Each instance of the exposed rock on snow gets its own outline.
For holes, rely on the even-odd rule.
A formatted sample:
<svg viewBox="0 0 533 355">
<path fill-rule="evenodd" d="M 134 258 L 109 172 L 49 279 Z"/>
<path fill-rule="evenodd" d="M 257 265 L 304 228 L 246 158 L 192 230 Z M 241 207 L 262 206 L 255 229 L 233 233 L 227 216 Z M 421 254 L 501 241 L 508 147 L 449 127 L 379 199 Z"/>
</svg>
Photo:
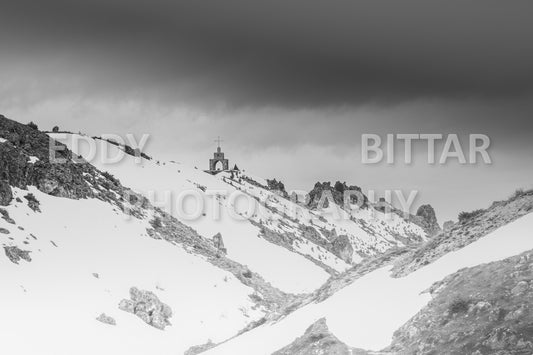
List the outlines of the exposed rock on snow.
<svg viewBox="0 0 533 355">
<path fill-rule="evenodd" d="M 271 355 L 322 355 L 326 354 L 331 355 L 346 355 L 367 354 L 367 352 L 351 348 L 343 343 L 330 332 L 327 326 L 325 318 L 321 318 L 307 329 L 304 334 L 289 345 L 275 352 Z"/>
<path fill-rule="evenodd" d="M 29 208 L 36 212 L 41 212 L 40 209 L 40 202 L 36 199 L 34 195 L 30 193 L 30 194 L 25 195 L 24 197 L 27 201 L 28 205 Z"/>
<path fill-rule="evenodd" d="M 352 263 L 352 257 L 354 250 L 352 245 L 348 236 L 344 235 L 340 235 L 333 240 L 332 245 L 332 252 L 343 260 L 348 263 Z"/>
<path fill-rule="evenodd" d="M 288 194 L 283 183 L 282 182 L 275 179 L 269 180 L 271 179 L 267 179 L 267 181 L 268 187 L 267 185 L 268 190 L 272 191 L 285 198 L 288 198 Z"/>
<path fill-rule="evenodd" d="M 105 314 L 106 313 L 101 313 L 96 319 L 96 320 L 106 324 L 112 325 L 116 325 L 116 322 L 114 318 Z"/>
<path fill-rule="evenodd" d="M 211 348 L 217 345 L 210 340 L 206 343 L 201 345 L 197 345 L 190 348 L 186 351 L 185 351 L 184 355 L 195 355 L 200 354 Z"/>
<path fill-rule="evenodd" d="M 213 241 L 203 238 L 193 229 L 183 224 L 174 217 L 167 214 L 156 208 L 156 213 L 158 213 L 159 223 L 151 223 L 153 229 L 147 230 L 148 235 L 155 239 L 163 239 L 170 243 L 183 245 L 189 252 L 205 256 L 210 263 L 222 269 L 230 272 L 244 284 L 251 287 L 258 293 L 262 295 L 261 300 L 254 299 L 258 306 L 262 306 L 271 311 L 276 311 L 282 308 L 288 303 L 294 300 L 296 296 L 281 291 L 263 279 L 261 275 L 250 271 L 247 267 L 228 258 L 221 254 L 216 248 Z"/>
<path fill-rule="evenodd" d="M 323 206 L 319 207 L 328 207 L 330 202 L 334 203 L 342 207 L 344 203 L 344 191 L 357 191 L 361 192 L 361 188 L 357 186 L 348 186 L 345 182 L 343 183 L 337 181 L 334 186 L 331 186 L 331 182 L 322 182 L 324 183 L 317 182 L 314 187 L 309 193 L 307 199 L 307 203 L 310 208 L 316 208 L 322 198 Z M 350 196 L 351 203 L 356 204 L 362 207 L 366 207 L 368 200 L 365 195 L 361 194 L 362 201 L 358 204 L 357 196 Z M 329 194 L 334 199 L 331 202 L 327 194 Z"/>
<path fill-rule="evenodd" d="M 6 255 L 12 263 L 18 264 L 21 259 L 27 261 L 27 262 L 31 262 L 30 251 L 22 250 L 20 249 L 16 246 L 4 246 L 4 250 Z"/>
<path fill-rule="evenodd" d="M 225 247 L 221 233 L 220 232 L 216 234 L 212 237 L 215 248 L 217 249 L 218 253 L 219 251 L 221 254 L 225 254 L 227 253 L 227 249 Z"/>
<path fill-rule="evenodd" d="M 15 224 L 15 222 L 10 216 L 8 211 L 4 209 L 0 208 L 0 212 L 1 218 L 5 220 L 7 222 L 11 224 Z"/>
<path fill-rule="evenodd" d="M 119 304 L 119 309 L 134 314 L 140 318 L 146 323 L 158 329 L 164 330 L 166 326 L 171 325 L 169 319 L 172 315 L 172 311 L 170 307 L 164 303 L 160 301 L 158 297 L 152 292 L 144 290 L 140 290 L 133 286 L 130 290 L 130 299 L 123 299 Z"/>
</svg>

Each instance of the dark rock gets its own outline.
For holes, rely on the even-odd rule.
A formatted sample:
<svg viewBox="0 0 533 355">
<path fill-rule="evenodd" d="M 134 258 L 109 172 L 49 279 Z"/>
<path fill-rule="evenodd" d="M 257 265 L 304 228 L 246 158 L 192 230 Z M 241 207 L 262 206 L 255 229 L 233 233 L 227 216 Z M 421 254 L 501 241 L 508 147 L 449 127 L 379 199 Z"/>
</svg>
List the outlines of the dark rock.
<svg viewBox="0 0 533 355">
<path fill-rule="evenodd" d="M 40 202 L 35 198 L 35 196 L 31 193 L 28 194 L 23 197 L 28 201 L 28 207 L 34 211 L 35 212 L 41 212 L 39 206 L 40 206 Z"/>
<path fill-rule="evenodd" d="M 79 160 L 65 145 L 53 140 L 46 134 L 38 130 L 8 119 L 0 114 L 0 136 L 8 141 L 0 145 L 0 180 L 5 181 L 12 186 L 24 189 L 29 185 L 35 186 L 42 191 L 55 196 L 71 198 L 80 198 L 99 197 L 107 200 L 110 196 L 105 196 L 99 191 L 95 191 L 90 187 L 97 188 L 108 181 L 100 178 L 100 173 L 91 165 Z M 38 158 L 37 162 L 33 164 L 29 162 L 28 156 L 34 156 Z M 53 150 L 49 147 L 59 148 Z"/>
<path fill-rule="evenodd" d="M 431 205 L 427 204 L 428 205 L 423 205 L 419 207 L 417 211 L 416 216 L 420 217 L 421 219 L 420 223 L 418 223 L 426 232 L 429 236 L 433 236 L 437 234 L 441 230 L 436 217 L 435 211 Z"/>
<path fill-rule="evenodd" d="M 288 193 L 286 192 L 284 184 L 280 181 L 278 181 L 275 179 L 269 180 L 271 179 L 267 179 L 267 186 L 269 190 L 274 192 L 283 197 L 288 198 Z"/>
<path fill-rule="evenodd" d="M 9 204 L 13 198 L 11 187 L 5 180 L 0 180 L 0 206 L 5 206 L 9 205 Z"/>
<path fill-rule="evenodd" d="M 0 208 L 0 215 L 2 216 L 1 218 L 5 220 L 7 222 L 11 224 L 15 224 L 15 222 L 10 216 L 7 210 Z"/>
<path fill-rule="evenodd" d="M 317 208 L 320 201 L 324 202 L 322 206 L 319 207 L 329 208 L 329 202 L 334 203 L 342 207 L 344 206 L 344 196 L 346 191 L 351 191 L 355 194 L 350 194 L 350 203 L 357 205 L 362 208 L 367 207 L 368 201 L 367 197 L 362 192 L 360 187 L 352 185 L 348 186 L 345 182 L 343 183 L 337 181 L 333 187 L 331 186 L 331 182 L 322 182 L 324 183 L 317 182 L 314 187 L 307 196 L 307 205 L 311 208 Z M 329 200 L 333 199 L 333 201 Z"/>
<path fill-rule="evenodd" d="M 16 246 L 4 246 L 4 250 L 6 255 L 10 260 L 12 262 L 16 264 L 17 264 L 21 259 L 31 263 L 30 251 L 21 250 Z"/>
</svg>

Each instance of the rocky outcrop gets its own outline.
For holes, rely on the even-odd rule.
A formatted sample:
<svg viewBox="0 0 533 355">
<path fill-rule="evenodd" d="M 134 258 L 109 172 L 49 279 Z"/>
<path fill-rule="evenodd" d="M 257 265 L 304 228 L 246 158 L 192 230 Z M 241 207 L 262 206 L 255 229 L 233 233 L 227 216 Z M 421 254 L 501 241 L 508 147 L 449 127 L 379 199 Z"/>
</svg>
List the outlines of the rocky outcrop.
<svg viewBox="0 0 533 355">
<path fill-rule="evenodd" d="M 5 180 L 0 180 L 0 206 L 5 206 L 9 205 L 9 204 L 13 198 L 11 187 Z"/>
<path fill-rule="evenodd" d="M 392 345 L 386 350 L 396 354 L 532 354 L 533 350 L 533 265 L 533 250 L 504 260 L 461 270 L 434 284 L 430 289 L 432 300 L 422 310 L 395 333 Z"/>
<path fill-rule="evenodd" d="M 10 261 L 16 264 L 18 264 L 20 260 L 24 260 L 28 262 L 31 262 L 32 260 L 30 256 L 30 251 L 22 250 L 20 249 L 16 246 L 4 246 L 5 255 L 9 258 Z"/>
<path fill-rule="evenodd" d="M 355 193 L 349 195 L 350 203 L 355 204 L 363 208 L 367 206 L 368 200 L 366 196 L 362 192 L 360 187 L 352 185 L 348 186 L 346 182 L 342 183 L 337 181 L 333 187 L 330 182 L 322 182 L 324 183 L 317 182 L 312 190 L 307 194 L 307 204 L 310 208 L 315 209 L 318 207 L 322 207 L 327 208 L 331 202 L 343 207 L 344 205 L 345 192 L 352 191 Z M 323 205 L 318 206 L 320 202 Z M 333 201 L 329 200 L 333 199 Z"/>
<path fill-rule="evenodd" d="M 417 218 L 413 220 L 422 227 L 426 232 L 428 236 L 433 236 L 437 234 L 441 230 L 437 220 L 435 212 L 432 206 L 428 204 L 419 207 L 416 214 Z"/>
<path fill-rule="evenodd" d="M 331 355 L 349 355 L 366 354 L 367 352 L 357 349 L 352 348 L 343 343 L 330 332 L 327 326 L 325 318 L 321 318 L 313 324 L 305 331 L 304 335 L 298 338 L 289 345 L 273 353 L 272 355 L 322 355 L 326 354 Z"/>
<path fill-rule="evenodd" d="M 447 221 L 443 223 L 443 231 L 447 231 L 451 230 L 455 222 L 450 220 L 451 221 Z"/>
<path fill-rule="evenodd" d="M 268 190 L 272 191 L 283 197 L 288 198 L 288 193 L 286 192 L 284 184 L 280 181 L 278 181 L 275 179 L 269 180 L 271 179 L 267 179 L 267 181 L 268 187 L 267 185 Z"/>
<path fill-rule="evenodd" d="M 51 139 L 47 134 L 23 124 L 8 119 L 0 114 L 0 138 L 5 140 L 0 146 L 0 190 L 7 190 L 5 183 L 25 190 L 29 185 L 35 186 L 44 193 L 56 196 L 76 199 L 81 198 L 92 198 L 109 199 L 108 191 L 100 188 L 101 184 L 109 188 L 113 188 L 119 192 L 120 188 L 100 174 L 98 170 L 75 155 L 62 144 Z M 36 161 L 32 162 L 30 157 L 36 157 Z M 6 195 L 0 191 L 0 195 Z"/>
<path fill-rule="evenodd" d="M 40 209 L 40 203 L 31 192 L 23 197 L 27 200 L 28 207 L 34 211 L 35 212 L 41 212 Z"/>
<path fill-rule="evenodd" d="M 214 235 L 212 239 L 215 247 L 220 254 L 224 254 L 224 256 L 227 252 L 227 250 L 225 247 L 221 233 L 218 233 Z"/>
<path fill-rule="evenodd" d="M 351 265 L 354 249 L 350 240 L 347 235 L 340 235 L 333 240 L 332 245 L 332 253 L 334 254 L 347 263 Z"/>
<path fill-rule="evenodd" d="M 11 224 L 15 224 L 15 222 L 10 216 L 8 211 L 4 209 L 0 208 L 0 212 L 1 218 L 5 220 L 6 222 Z"/>
<path fill-rule="evenodd" d="M 158 329 L 164 330 L 166 326 L 170 325 L 169 319 L 172 315 L 172 311 L 170 307 L 164 303 L 160 301 L 158 297 L 152 292 L 144 290 L 140 290 L 133 286 L 130 290 L 130 299 L 123 299 L 119 304 L 119 309 L 134 314 L 148 324 Z"/>
</svg>

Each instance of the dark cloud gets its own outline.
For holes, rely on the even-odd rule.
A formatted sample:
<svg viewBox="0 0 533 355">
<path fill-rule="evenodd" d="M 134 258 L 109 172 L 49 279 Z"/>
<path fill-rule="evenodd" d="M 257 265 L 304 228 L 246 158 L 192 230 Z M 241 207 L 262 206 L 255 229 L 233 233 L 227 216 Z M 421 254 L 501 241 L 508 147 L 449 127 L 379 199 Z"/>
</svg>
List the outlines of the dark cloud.
<svg viewBox="0 0 533 355">
<path fill-rule="evenodd" d="M 77 90 L 90 95 L 136 95 L 168 101 L 195 100 L 201 103 L 224 102 L 230 105 L 308 107 L 379 102 L 395 102 L 423 97 L 458 98 L 512 97 L 533 92 L 533 22 L 531 16 L 533 5 L 530 1 L 450 1 L 442 2 L 420 1 L 320 1 L 316 0 L 276 1 L 226 0 L 222 1 L 108 0 L 79 1 L 71 0 L 30 1 L 19 0 L 0 4 L 1 77 L 12 75 L 13 69 L 24 62 L 25 76 L 47 82 L 47 92 Z M 54 87 L 54 76 L 59 83 Z"/>
</svg>

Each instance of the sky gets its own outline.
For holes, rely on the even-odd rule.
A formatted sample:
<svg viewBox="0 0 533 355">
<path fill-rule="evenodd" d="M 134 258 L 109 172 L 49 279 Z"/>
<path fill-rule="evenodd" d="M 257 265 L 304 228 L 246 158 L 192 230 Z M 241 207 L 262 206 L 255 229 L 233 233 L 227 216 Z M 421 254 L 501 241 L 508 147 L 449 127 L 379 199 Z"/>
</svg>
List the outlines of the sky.
<svg viewBox="0 0 533 355">
<path fill-rule="evenodd" d="M 64 129 L 98 135 L 105 133 L 151 135 L 146 151 L 161 160 L 177 160 L 205 169 L 216 146 L 215 137 L 222 136 L 222 147 L 230 161 L 246 171 L 267 178 L 280 178 L 289 189 L 310 190 L 316 181 L 343 181 L 367 189 L 418 191 L 416 205 L 430 203 L 436 210 L 439 222 L 455 218 L 460 211 L 486 207 L 494 200 L 506 198 L 516 189 L 533 187 L 531 178 L 533 171 L 533 40 L 532 2 L 528 1 L 421 1 L 266 0 L 173 1 L 167 0 L 96 0 L 0 1 L 0 113 L 21 122 L 35 121 L 43 130 L 57 125 Z M 490 139 L 491 164 L 462 165 L 454 163 L 427 165 L 425 143 L 416 142 L 412 165 L 403 163 L 400 143 L 395 164 L 364 165 L 361 159 L 361 134 L 457 134 L 468 151 L 468 134 L 486 134 Z"/>
</svg>

